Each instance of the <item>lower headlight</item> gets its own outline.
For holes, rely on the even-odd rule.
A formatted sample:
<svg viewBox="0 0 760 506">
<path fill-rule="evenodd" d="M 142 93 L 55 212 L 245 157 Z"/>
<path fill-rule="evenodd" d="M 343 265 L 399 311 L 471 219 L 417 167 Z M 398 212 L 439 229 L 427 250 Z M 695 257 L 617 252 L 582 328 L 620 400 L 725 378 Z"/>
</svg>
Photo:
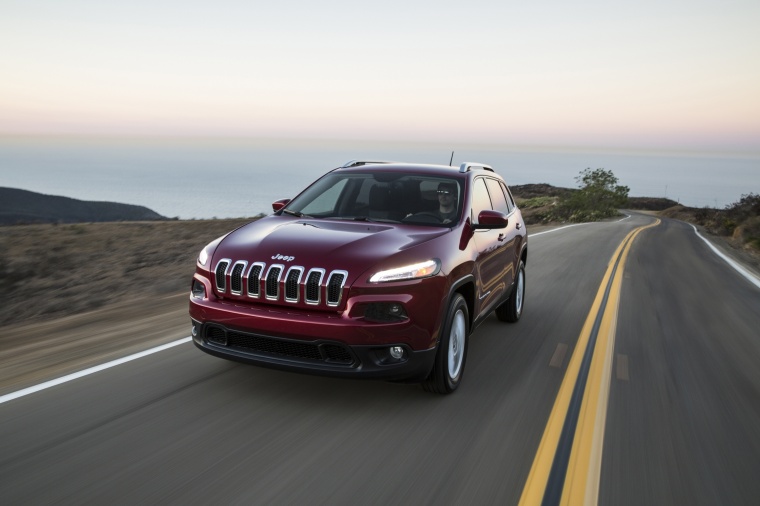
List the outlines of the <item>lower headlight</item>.
<svg viewBox="0 0 760 506">
<path fill-rule="evenodd" d="M 202 299 L 206 297 L 206 293 L 204 284 L 197 280 L 193 280 L 192 290 L 191 291 L 192 297 L 198 299 Z"/>
<path fill-rule="evenodd" d="M 369 303 L 364 314 L 366 320 L 380 322 L 396 322 L 406 320 L 408 316 L 402 304 L 395 302 L 383 302 L 379 303 Z"/>
</svg>

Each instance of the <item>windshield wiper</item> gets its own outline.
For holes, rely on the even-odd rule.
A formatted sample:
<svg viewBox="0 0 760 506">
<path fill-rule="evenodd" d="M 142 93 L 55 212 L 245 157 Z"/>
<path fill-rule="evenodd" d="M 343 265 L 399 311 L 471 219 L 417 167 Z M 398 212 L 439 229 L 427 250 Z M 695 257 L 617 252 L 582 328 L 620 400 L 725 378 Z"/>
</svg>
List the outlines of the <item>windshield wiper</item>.
<svg viewBox="0 0 760 506">
<path fill-rule="evenodd" d="M 286 213 L 293 216 L 300 218 L 304 217 L 305 218 L 313 218 L 312 216 L 301 213 L 302 212 L 295 211 L 288 209 L 283 209 L 283 213 Z"/>
</svg>

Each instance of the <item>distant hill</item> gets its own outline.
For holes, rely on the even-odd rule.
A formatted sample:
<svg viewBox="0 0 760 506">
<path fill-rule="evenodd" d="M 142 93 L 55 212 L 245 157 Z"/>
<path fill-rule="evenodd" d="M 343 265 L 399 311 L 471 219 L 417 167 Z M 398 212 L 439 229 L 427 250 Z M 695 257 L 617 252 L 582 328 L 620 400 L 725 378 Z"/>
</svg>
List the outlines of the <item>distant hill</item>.
<svg viewBox="0 0 760 506">
<path fill-rule="evenodd" d="M 109 202 L 84 201 L 60 196 L 47 195 L 19 189 L 0 187 L 0 225 L 47 223 L 105 222 L 122 221 L 143 221 L 166 220 L 167 218 L 143 206 Z"/>
<path fill-rule="evenodd" d="M 510 187 L 512 193 L 521 209 L 523 217 L 527 224 L 544 224 L 552 222 L 557 219 L 553 211 L 564 199 L 568 198 L 579 189 L 556 187 L 546 183 L 536 184 L 514 185 Z M 662 211 L 677 205 L 676 201 L 663 198 L 641 197 L 629 197 L 625 209 L 637 210 Z"/>
</svg>

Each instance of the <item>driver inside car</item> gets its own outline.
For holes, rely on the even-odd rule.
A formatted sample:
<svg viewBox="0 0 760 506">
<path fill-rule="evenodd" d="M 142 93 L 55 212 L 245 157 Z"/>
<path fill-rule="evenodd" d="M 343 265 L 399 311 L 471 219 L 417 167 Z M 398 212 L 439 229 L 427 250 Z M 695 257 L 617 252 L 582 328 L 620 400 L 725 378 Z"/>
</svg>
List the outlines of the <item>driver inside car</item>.
<svg viewBox="0 0 760 506">
<path fill-rule="evenodd" d="M 450 223 L 456 220 L 457 214 L 457 184 L 443 182 L 439 184 L 437 192 L 439 207 L 435 214 L 440 219 L 442 223 Z"/>
</svg>

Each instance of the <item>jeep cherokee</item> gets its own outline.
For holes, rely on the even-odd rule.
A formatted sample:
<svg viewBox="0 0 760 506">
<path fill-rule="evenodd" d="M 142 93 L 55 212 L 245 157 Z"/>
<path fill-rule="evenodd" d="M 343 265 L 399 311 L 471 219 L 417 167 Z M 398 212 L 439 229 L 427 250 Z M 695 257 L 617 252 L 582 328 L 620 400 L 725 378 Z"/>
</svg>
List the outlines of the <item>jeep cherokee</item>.
<svg viewBox="0 0 760 506">
<path fill-rule="evenodd" d="M 352 161 L 327 173 L 293 199 L 273 202 L 273 214 L 238 228 L 208 244 L 199 255 L 191 286 L 190 311 L 194 344 L 202 350 L 218 357 L 274 368 L 335 376 L 421 382 L 426 390 L 443 394 L 453 392 L 461 382 L 467 355 L 468 335 L 493 312 L 501 321 L 518 322 L 523 310 L 528 231 L 504 180 L 487 165 L 466 162 L 459 167 L 362 161 Z"/>
</svg>

